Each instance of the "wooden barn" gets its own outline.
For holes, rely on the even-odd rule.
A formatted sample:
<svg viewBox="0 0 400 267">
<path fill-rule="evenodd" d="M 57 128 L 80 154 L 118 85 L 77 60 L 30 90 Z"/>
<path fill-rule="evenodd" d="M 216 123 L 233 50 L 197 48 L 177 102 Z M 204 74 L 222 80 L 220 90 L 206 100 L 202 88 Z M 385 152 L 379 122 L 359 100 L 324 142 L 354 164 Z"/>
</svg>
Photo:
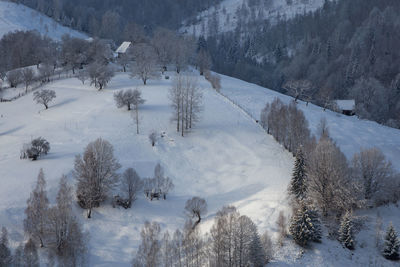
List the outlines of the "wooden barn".
<svg viewBox="0 0 400 267">
<path fill-rule="evenodd" d="M 343 114 L 348 116 L 352 116 L 355 115 L 355 100 L 336 100 L 335 102 L 337 110 Z"/>
</svg>

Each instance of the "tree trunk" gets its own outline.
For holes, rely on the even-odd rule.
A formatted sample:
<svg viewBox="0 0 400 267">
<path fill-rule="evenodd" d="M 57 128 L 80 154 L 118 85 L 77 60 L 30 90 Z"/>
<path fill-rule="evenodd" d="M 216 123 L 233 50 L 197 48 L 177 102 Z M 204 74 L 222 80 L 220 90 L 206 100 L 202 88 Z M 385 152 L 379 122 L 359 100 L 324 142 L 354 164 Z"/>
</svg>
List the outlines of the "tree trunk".
<svg viewBox="0 0 400 267">
<path fill-rule="evenodd" d="M 136 118 L 137 134 L 139 134 L 139 122 L 138 111 L 138 107 L 135 108 Z"/>
<path fill-rule="evenodd" d="M 48 109 L 48 105 L 47 104 L 44 104 L 45 106 L 46 111 Z"/>
<path fill-rule="evenodd" d="M 89 207 L 87 214 L 87 218 L 90 219 L 91 217 L 91 213 L 92 209 L 90 208 Z"/>
</svg>

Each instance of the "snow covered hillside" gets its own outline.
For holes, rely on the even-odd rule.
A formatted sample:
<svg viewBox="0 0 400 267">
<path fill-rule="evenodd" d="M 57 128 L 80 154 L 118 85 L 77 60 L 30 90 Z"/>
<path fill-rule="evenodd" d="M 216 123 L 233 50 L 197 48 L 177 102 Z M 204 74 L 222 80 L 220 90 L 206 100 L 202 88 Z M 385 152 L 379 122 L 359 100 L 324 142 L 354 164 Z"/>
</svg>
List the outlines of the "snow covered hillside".
<svg viewBox="0 0 400 267">
<path fill-rule="evenodd" d="M 345 154 L 349 159 L 362 148 L 378 147 L 393 164 L 396 169 L 400 171 L 400 130 L 384 126 L 372 121 L 362 120 L 355 116 L 351 117 L 347 116 L 328 110 L 324 111 L 321 107 L 311 104 L 307 106 L 305 102 L 299 101 L 298 107 L 303 111 L 309 123 L 309 128 L 314 135 L 317 135 L 318 124 L 322 118 L 326 118 L 331 136 L 337 143 Z M 249 83 L 230 77 L 224 76 L 222 80 L 222 93 L 234 102 L 240 106 L 254 118 L 258 120 L 261 111 L 264 107 L 266 103 L 271 103 L 275 98 L 279 98 L 286 103 L 293 101 L 292 97 Z"/>
<path fill-rule="evenodd" d="M 315 11 L 323 5 L 325 0 L 292 0 L 288 1 L 284 0 L 276 0 L 262 1 L 258 1 L 238 0 L 225 0 L 219 5 L 204 11 L 197 15 L 195 24 L 190 21 L 183 22 L 183 25 L 181 31 L 191 34 L 207 36 L 209 35 L 209 28 L 210 24 L 217 24 L 218 30 L 220 33 L 232 31 L 236 28 L 239 20 L 242 23 L 247 23 L 256 20 L 263 20 L 268 19 L 273 23 L 279 19 L 288 19 L 292 18 L 298 14 L 302 14 Z M 248 5 L 252 2 L 256 4 L 253 7 Z"/>
<path fill-rule="evenodd" d="M 20 30 L 35 30 L 44 35 L 56 40 L 60 40 L 63 34 L 68 34 L 74 37 L 87 39 L 88 38 L 85 34 L 78 32 L 67 27 L 62 26 L 58 23 L 52 19 L 32 9 L 21 4 L 17 4 L 6 1 L 0 1 L 0 38 L 4 35 L 9 32 Z"/>
<path fill-rule="evenodd" d="M 280 210 L 288 210 L 284 192 L 289 180 L 293 162 L 292 156 L 270 137 L 247 115 L 213 90 L 203 78 L 199 79 L 199 84 L 204 90 L 204 109 L 201 120 L 192 132 L 183 138 L 176 133 L 175 126 L 170 120 L 171 112 L 167 95 L 172 80 L 150 81 L 148 86 L 140 86 L 140 81 L 129 79 L 128 74 L 119 74 L 112 81 L 107 89 L 99 92 L 94 87 L 83 86 L 79 80 L 71 79 L 52 83 L 45 88 L 55 89 L 57 96 L 56 100 L 47 111 L 32 101 L 32 93 L 13 102 L 0 104 L 0 175 L 2 182 L 0 189 L 0 224 L 9 228 L 12 241 L 20 241 L 24 238 L 22 224 L 26 202 L 34 184 L 39 168 L 43 167 L 48 183 L 50 198 L 54 202 L 58 180 L 64 172 L 74 184 L 71 172 L 75 155 L 82 152 L 86 145 L 100 136 L 111 142 L 115 149 L 115 154 L 124 168 L 134 167 L 143 178 L 152 175 L 155 164 L 159 162 L 164 166 L 167 175 L 172 178 L 175 188 L 166 201 L 148 201 L 141 195 L 131 210 L 113 209 L 109 203 L 94 211 L 92 220 L 85 219 L 85 212 L 78 208 L 86 230 L 90 233 L 90 256 L 91 266 L 127 266 L 139 241 L 139 233 L 145 220 L 159 221 L 163 228 L 173 230 L 183 226 L 185 217 L 183 211 L 185 200 L 196 195 L 206 199 L 209 207 L 208 216 L 202 224 L 205 230 L 210 227 L 216 211 L 224 205 L 235 204 L 241 213 L 250 216 L 261 230 L 275 230 L 275 222 Z M 141 134 L 136 135 L 132 117 L 128 111 L 116 108 L 113 98 L 115 90 L 140 87 L 146 102 L 141 109 Z M 50 142 L 51 148 L 50 154 L 35 162 L 19 159 L 19 150 L 24 143 L 38 136 L 43 136 Z M 155 148 L 151 147 L 147 135 L 153 130 L 166 133 L 166 137 L 160 139 Z"/>
</svg>

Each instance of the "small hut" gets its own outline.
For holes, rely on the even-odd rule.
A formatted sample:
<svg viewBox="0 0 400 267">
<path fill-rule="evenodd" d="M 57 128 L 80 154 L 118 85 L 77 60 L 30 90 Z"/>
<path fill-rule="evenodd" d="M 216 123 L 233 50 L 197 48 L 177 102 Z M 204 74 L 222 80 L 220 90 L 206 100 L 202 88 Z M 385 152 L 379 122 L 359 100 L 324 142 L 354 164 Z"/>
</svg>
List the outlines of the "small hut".
<svg viewBox="0 0 400 267">
<path fill-rule="evenodd" d="M 337 100 L 335 101 L 338 111 L 345 115 L 350 116 L 356 115 L 355 114 L 355 100 Z"/>
</svg>

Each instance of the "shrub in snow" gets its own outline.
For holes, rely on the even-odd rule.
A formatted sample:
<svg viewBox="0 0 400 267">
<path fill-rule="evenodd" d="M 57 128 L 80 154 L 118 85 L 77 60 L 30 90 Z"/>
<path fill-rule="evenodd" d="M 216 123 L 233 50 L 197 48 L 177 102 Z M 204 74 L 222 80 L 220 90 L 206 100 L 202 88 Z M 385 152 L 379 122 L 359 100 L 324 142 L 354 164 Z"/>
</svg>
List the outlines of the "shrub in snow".
<svg viewBox="0 0 400 267">
<path fill-rule="evenodd" d="M 143 183 L 144 185 L 144 192 L 147 198 L 151 199 L 152 201 L 155 197 L 158 201 L 161 198 L 166 199 L 166 197 L 170 190 L 174 189 L 174 185 L 172 181 L 169 177 L 165 177 L 164 175 L 164 171 L 161 165 L 158 163 L 155 168 L 154 173 L 154 177 L 152 178 L 148 178 L 144 179 Z"/>
<path fill-rule="evenodd" d="M 383 256 L 388 259 L 393 260 L 399 260 L 400 258 L 399 250 L 400 246 L 400 242 L 397 234 L 392 224 L 390 224 L 388 228 L 386 233 L 384 247 L 383 252 Z"/>
<path fill-rule="evenodd" d="M 307 246 L 309 241 L 320 241 L 321 237 L 321 226 L 318 214 L 313 207 L 308 207 L 305 203 L 301 203 L 300 206 L 292 217 L 289 230 L 295 242 L 302 246 Z"/>
<path fill-rule="evenodd" d="M 34 92 L 33 97 L 34 95 L 34 102 L 35 100 L 37 104 L 43 104 L 45 107 L 45 109 L 48 109 L 48 105 L 55 97 L 56 99 L 56 95 L 55 91 L 46 89 L 42 89 L 42 90 Z"/>
<path fill-rule="evenodd" d="M 351 250 L 355 249 L 354 245 L 353 222 L 352 215 L 349 211 L 347 212 L 346 212 L 342 218 L 339 230 L 339 240 L 343 246 Z"/>
<path fill-rule="evenodd" d="M 154 147 L 157 140 L 157 136 L 156 132 L 153 132 L 149 134 L 149 139 L 153 147 Z"/>
<path fill-rule="evenodd" d="M 24 145 L 21 151 L 21 155 L 20 158 L 23 159 L 30 158 L 28 159 L 37 160 L 41 155 L 45 155 L 49 152 L 50 148 L 50 145 L 48 141 L 41 137 L 38 138 L 34 139 L 33 139 L 30 144 L 24 144 Z"/>
</svg>

